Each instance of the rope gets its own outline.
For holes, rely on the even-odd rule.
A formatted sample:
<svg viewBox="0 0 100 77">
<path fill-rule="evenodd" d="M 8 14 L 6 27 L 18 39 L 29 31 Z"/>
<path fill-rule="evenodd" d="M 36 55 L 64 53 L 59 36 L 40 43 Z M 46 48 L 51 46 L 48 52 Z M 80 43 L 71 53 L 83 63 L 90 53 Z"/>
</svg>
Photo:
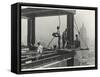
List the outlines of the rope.
<svg viewBox="0 0 100 77">
<path fill-rule="evenodd" d="M 59 28 L 61 24 L 60 15 L 58 16 L 59 22 Z"/>
<path fill-rule="evenodd" d="M 49 47 L 54 38 L 54 36 L 49 43 L 47 47 Z"/>
<path fill-rule="evenodd" d="M 80 32 L 77 26 L 77 24 L 75 19 L 74 17 L 74 22 L 76 26 L 76 28 L 78 32 L 79 36 L 80 34 Z"/>
</svg>

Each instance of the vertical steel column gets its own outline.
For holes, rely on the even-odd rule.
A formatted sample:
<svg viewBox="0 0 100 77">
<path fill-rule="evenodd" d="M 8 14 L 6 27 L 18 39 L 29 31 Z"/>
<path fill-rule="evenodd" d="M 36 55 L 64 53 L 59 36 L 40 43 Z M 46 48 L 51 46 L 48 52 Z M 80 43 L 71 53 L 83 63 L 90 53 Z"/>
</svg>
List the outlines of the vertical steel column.
<svg viewBox="0 0 100 77">
<path fill-rule="evenodd" d="M 68 14 L 67 17 L 67 27 L 68 33 L 67 31 L 68 42 L 69 40 L 68 44 L 68 48 L 71 48 L 72 43 L 73 45 L 74 35 L 74 15 L 72 14 Z"/>
<path fill-rule="evenodd" d="M 67 17 L 67 27 L 68 33 L 67 31 L 68 43 L 68 48 L 71 48 L 72 44 L 73 46 L 74 36 L 74 14 L 68 14 Z M 74 64 L 74 57 L 71 58 L 71 59 L 67 61 L 67 66 L 73 66 Z"/>
<path fill-rule="evenodd" d="M 28 21 L 28 33 L 27 38 L 28 40 L 27 41 L 29 49 L 33 49 L 35 41 L 35 17 L 31 18 L 29 18 Z"/>
</svg>

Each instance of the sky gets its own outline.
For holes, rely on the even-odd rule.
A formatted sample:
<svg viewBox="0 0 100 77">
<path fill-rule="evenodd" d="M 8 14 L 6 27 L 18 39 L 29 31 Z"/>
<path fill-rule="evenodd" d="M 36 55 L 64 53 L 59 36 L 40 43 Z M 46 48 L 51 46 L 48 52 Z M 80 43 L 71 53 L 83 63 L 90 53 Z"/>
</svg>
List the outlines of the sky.
<svg viewBox="0 0 100 77">
<path fill-rule="evenodd" d="M 57 31 L 56 28 L 59 24 L 59 18 L 58 18 L 59 16 L 49 16 L 47 17 L 36 17 L 35 20 L 36 18 L 35 27 L 36 36 L 35 39 L 36 37 L 35 43 L 38 43 L 36 42 L 41 41 L 42 45 L 45 47 L 47 47 L 49 43 L 53 37 L 52 38 L 52 33 Z M 74 19 L 77 25 L 79 31 L 81 32 L 82 31 L 81 29 L 83 25 L 85 29 L 86 29 L 84 33 L 84 29 L 83 31 L 83 35 L 85 35 L 85 32 L 87 37 L 83 37 L 87 39 L 83 39 L 87 41 L 88 41 L 89 46 L 94 46 L 94 42 L 95 38 L 94 40 L 95 34 L 95 12 L 92 10 L 76 10 L 76 14 L 74 15 Z M 22 27 L 21 25 L 22 29 L 22 34 L 21 32 L 22 36 L 22 41 L 21 43 L 25 45 L 27 45 L 27 20 L 26 18 L 22 18 L 22 24 L 21 22 Z M 60 30 L 62 36 L 62 33 L 65 29 L 67 24 L 66 20 L 67 22 L 67 15 L 60 15 L 60 22 L 60 24 L 61 22 L 60 27 L 61 25 Z M 50 45 L 51 48 L 53 44 L 54 45 L 56 44 L 57 46 L 57 38 L 55 38 Z M 74 34 L 78 34 L 76 29 L 74 27 Z M 73 26 L 76 27 L 76 25 Z"/>
</svg>

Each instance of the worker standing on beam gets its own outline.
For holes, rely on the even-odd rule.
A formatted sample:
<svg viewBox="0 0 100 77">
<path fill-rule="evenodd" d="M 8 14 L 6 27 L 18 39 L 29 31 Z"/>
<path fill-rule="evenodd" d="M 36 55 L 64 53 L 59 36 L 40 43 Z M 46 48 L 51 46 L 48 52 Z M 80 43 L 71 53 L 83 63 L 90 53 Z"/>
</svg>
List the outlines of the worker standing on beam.
<svg viewBox="0 0 100 77">
<path fill-rule="evenodd" d="M 62 46 L 63 44 L 62 48 L 65 48 L 67 45 L 67 40 L 68 42 L 67 35 L 67 30 L 66 28 L 62 35 Z"/>
<path fill-rule="evenodd" d="M 57 30 L 58 40 L 58 47 L 60 50 L 60 38 L 61 40 L 60 32 L 60 28 L 61 27 L 57 26 Z"/>
</svg>

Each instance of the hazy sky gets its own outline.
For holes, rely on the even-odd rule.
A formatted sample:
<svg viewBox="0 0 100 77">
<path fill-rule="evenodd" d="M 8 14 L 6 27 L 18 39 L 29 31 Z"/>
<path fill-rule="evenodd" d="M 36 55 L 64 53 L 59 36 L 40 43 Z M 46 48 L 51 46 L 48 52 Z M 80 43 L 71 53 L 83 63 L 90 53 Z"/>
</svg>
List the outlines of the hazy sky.
<svg viewBox="0 0 100 77">
<path fill-rule="evenodd" d="M 58 16 L 49 16 L 47 17 L 36 17 L 35 27 L 36 29 L 35 28 L 36 34 L 36 42 L 41 41 L 44 46 L 46 47 L 51 39 L 52 39 L 52 33 L 55 32 L 56 32 L 56 28 L 59 24 L 59 21 Z M 91 45 L 95 44 L 94 43 L 94 39 L 95 35 L 94 37 L 95 31 L 95 13 L 94 11 L 86 10 L 76 10 L 76 14 L 74 16 L 76 22 L 79 30 L 81 30 L 79 29 L 83 26 L 81 25 L 84 24 L 84 26 L 86 29 L 87 34 L 89 42 L 91 42 Z M 23 18 L 25 19 L 22 19 L 22 24 L 21 22 L 22 28 L 22 41 L 21 43 L 25 45 L 27 44 L 27 19 Z M 64 30 L 65 30 L 67 24 L 66 20 L 67 22 L 67 15 L 61 15 L 60 17 L 61 23 L 60 27 L 61 35 Z M 55 44 L 57 44 L 57 38 L 55 38 L 53 42 L 52 41 L 51 46 Z M 75 34 L 78 32 L 74 29 Z"/>
</svg>

